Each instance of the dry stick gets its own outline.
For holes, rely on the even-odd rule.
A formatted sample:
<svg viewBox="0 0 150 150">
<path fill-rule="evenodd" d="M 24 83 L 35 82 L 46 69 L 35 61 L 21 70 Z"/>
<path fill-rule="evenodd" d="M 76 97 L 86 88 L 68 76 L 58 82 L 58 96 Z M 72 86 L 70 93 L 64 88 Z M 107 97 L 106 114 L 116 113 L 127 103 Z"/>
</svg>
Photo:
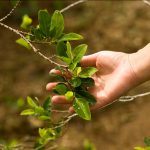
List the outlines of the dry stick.
<svg viewBox="0 0 150 150">
<path fill-rule="evenodd" d="M 20 2 L 20 0 L 18 0 L 18 1 L 14 7 L 13 7 L 9 13 L 2 18 L 1 17 L 0 22 L 4 21 L 6 19 L 13 14 L 14 11 L 18 6 Z"/>
<path fill-rule="evenodd" d="M 146 0 L 143 0 L 144 3 L 150 6 L 150 1 Z"/>
<path fill-rule="evenodd" d="M 8 26 L 7 25 L 0 22 L 0 25 L 6 28 L 15 33 L 25 40 L 30 46 L 33 50 L 33 51 L 42 57 L 46 60 L 53 64 L 57 66 L 60 66 L 66 68 L 66 66 L 64 65 L 59 64 L 53 61 L 40 52 L 39 51 L 39 50 L 34 47 L 31 43 L 30 41 L 29 43 L 29 40 L 25 38 L 26 37 L 22 35 L 19 31 Z"/>
<path fill-rule="evenodd" d="M 147 93 L 137 94 L 139 95 L 127 96 L 123 96 L 118 99 L 118 101 L 123 102 L 127 102 L 135 100 L 137 98 L 138 98 L 150 95 L 150 92 L 145 92 Z"/>
<path fill-rule="evenodd" d="M 60 11 L 62 13 L 75 6 L 88 0 L 80 0 L 78 1 L 77 1 L 64 8 Z"/>
</svg>

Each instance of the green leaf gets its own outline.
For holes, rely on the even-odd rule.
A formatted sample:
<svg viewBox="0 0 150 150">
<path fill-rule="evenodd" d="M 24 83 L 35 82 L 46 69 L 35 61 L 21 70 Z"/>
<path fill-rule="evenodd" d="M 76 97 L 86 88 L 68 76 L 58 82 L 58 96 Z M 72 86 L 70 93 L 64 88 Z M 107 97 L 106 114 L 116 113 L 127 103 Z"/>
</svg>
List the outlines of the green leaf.
<svg viewBox="0 0 150 150">
<path fill-rule="evenodd" d="M 26 29 L 28 29 L 31 24 L 32 24 L 32 20 L 28 15 L 24 15 L 22 18 L 21 28 Z"/>
<path fill-rule="evenodd" d="M 66 53 L 68 57 L 72 60 L 73 59 L 73 55 L 71 50 L 71 46 L 69 42 L 67 42 L 67 49 Z"/>
<path fill-rule="evenodd" d="M 33 28 L 32 26 L 31 30 L 31 34 L 34 36 L 30 36 L 31 41 L 32 40 L 36 40 L 34 39 L 39 40 L 43 40 L 44 39 L 44 35 L 42 33 L 39 28 Z"/>
<path fill-rule="evenodd" d="M 50 117 L 48 116 L 43 116 L 45 115 L 37 117 L 41 120 L 45 121 L 46 120 L 50 120 Z"/>
<path fill-rule="evenodd" d="M 80 35 L 75 33 L 70 33 L 66 34 L 59 39 L 59 41 L 69 41 L 80 40 L 84 38 Z"/>
<path fill-rule="evenodd" d="M 22 110 L 21 115 L 34 115 L 35 113 L 33 109 L 27 109 L 23 111 Z"/>
<path fill-rule="evenodd" d="M 64 19 L 61 13 L 59 12 L 61 11 L 56 10 L 52 16 L 51 21 L 51 25 L 50 30 L 52 34 L 53 31 L 53 36 L 57 39 L 58 38 L 62 35 L 64 28 Z"/>
<path fill-rule="evenodd" d="M 70 64 L 72 60 L 71 59 L 67 57 L 61 56 L 62 57 L 57 57 L 64 62 L 69 65 Z"/>
<path fill-rule="evenodd" d="M 48 111 L 50 111 L 51 106 L 52 104 L 51 97 L 49 95 L 46 100 L 45 100 L 43 104 L 43 108 Z"/>
<path fill-rule="evenodd" d="M 86 44 L 82 44 L 78 46 L 74 49 L 73 53 L 74 51 L 74 58 L 73 62 L 75 63 L 79 63 L 81 59 L 85 54 L 87 49 L 87 45 Z"/>
<path fill-rule="evenodd" d="M 88 92 L 84 90 L 76 90 L 76 97 L 82 98 L 86 99 L 87 102 L 91 104 L 95 104 L 96 102 L 96 101 L 95 97 Z"/>
<path fill-rule="evenodd" d="M 78 76 L 82 69 L 81 67 L 76 67 L 73 72 L 74 77 L 75 76 Z"/>
<path fill-rule="evenodd" d="M 45 137 L 47 133 L 47 129 L 43 128 L 39 128 L 38 132 L 39 132 L 40 137 Z"/>
<path fill-rule="evenodd" d="M 17 4 L 19 0 L 10 0 L 10 1 L 13 6 Z"/>
<path fill-rule="evenodd" d="M 40 106 L 36 106 L 38 107 L 35 107 L 35 113 L 39 115 L 43 115 L 45 112 L 43 107 Z"/>
<path fill-rule="evenodd" d="M 56 48 L 56 52 L 58 56 L 62 56 L 67 57 L 66 50 L 67 52 L 67 47 L 65 43 L 63 42 L 58 42 Z"/>
<path fill-rule="evenodd" d="M 80 77 L 82 86 L 87 87 L 95 86 L 94 85 L 95 83 L 93 79 L 91 78 L 81 78 Z"/>
<path fill-rule="evenodd" d="M 55 88 L 52 90 L 57 94 L 64 95 L 68 90 L 68 89 L 66 85 L 62 83 L 58 83 L 60 84 L 57 84 Z"/>
<path fill-rule="evenodd" d="M 83 68 L 79 75 L 79 77 L 84 78 L 91 77 L 96 71 L 97 73 L 97 69 L 93 67 L 86 67 L 88 68 Z"/>
<path fill-rule="evenodd" d="M 59 82 L 57 81 L 61 82 L 65 82 L 65 78 L 62 76 L 58 74 L 52 73 L 48 74 L 50 75 L 50 82 Z"/>
<path fill-rule="evenodd" d="M 68 101 L 72 101 L 73 99 L 74 93 L 72 91 L 68 91 L 65 95 L 65 97 Z"/>
<path fill-rule="evenodd" d="M 146 137 L 144 139 L 144 144 L 145 142 L 146 146 L 150 146 L 150 138 Z"/>
<path fill-rule="evenodd" d="M 38 13 L 39 27 L 41 32 L 47 37 L 49 36 L 51 20 L 50 16 L 47 10 L 40 10 Z"/>
<path fill-rule="evenodd" d="M 28 105 L 34 108 L 37 107 L 38 107 L 38 106 L 31 97 L 28 96 L 27 99 Z"/>
<path fill-rule="evenodd" d="M 16 40 L 16 43 L 28 49 L 31 49 L 30 45 L 22 38 L 18 38 L 20 39 Z"/>
<path fill-rule="evenodd" d="M 81 85 L 81 81 L 79 77 L 74 77 L 76 78 L 72 78 L 70 81 L 69 79 L 69 82 L 73 87 L 79 87 Z"/>
<path fill-rule="evenodd" d="M 82 118 L 86 120 L 91 120 L 91 114 L 88 102 L 86 100 L 82 98 L 75 98 L 73 105 L 73 107 L 76 113 Z"/>
<path fill-rule="evenodd" d="M 73 71 L 74 71 L 75 67 L 76 69 L 77 63 L 70 63 L 68 68 Z"/>
<path fill-rule="evenodd" d="M 134 147 L 134 150 L 147 150 L 145 148 L 139 147 Z"/>
</svg>

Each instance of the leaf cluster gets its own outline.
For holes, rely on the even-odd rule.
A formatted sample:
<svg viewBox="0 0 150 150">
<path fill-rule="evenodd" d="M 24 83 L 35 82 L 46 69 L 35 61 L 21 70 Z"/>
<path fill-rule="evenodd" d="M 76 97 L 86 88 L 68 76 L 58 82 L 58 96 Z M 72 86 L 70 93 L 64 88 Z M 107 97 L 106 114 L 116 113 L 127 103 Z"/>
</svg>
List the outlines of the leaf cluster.
<svg viewBox="0 0 150 150">
<path fill-rule="evenodd" d="M 59 60 L 67 66 L 65 67 L 58 66 L 57 65 L 55 69 L 60 71 L 60 74 L 52 74 L 49 76 L 54 77 L 55 77 L 55 81 L 60 83 L 53 89 L 54 94 L 63 95 L 66 97 L 66 100 L 71 101 L 73 104 L 74 109 L 77 114 L 82 118 L 86 120 L 91 120 L 91 115 L 90 108 L 89 106 L 94 104 L 96 101 L 94 97 L 87 91 L 88 88 L 94 85 L 94 81 L 91 77 L 97 70 L 96 68 L 92 67 L 88 67 L 84 68 L 80 66 L 80 62 L 82 58 L 85 54 L 88 46 L 85 44 L 81 44 L 73 48 L 71 44 L 72 41 L 84 39 L 81 35 L 74 33 L 64 33 L 64 20 L 63 16 L 60 11 L 56 10 L 52 15 L 49 14 L 47 10 L 40 10 L 38 13 L 38 20 L 39 24 L 35 27 L 31 26 L 32 20 L 28 15 L 23 16 L 21 27 L 25 29 L 29 30 L 29 34 L 27 38 L 33 41 L 43 42 L 44 41 L 48 42 L 56 47 L 56 55 Z M 37 113 L 44 113 L 39 116 L 40 117 L 44 119 L 48 119 L 48 118 L 45 111 L 42 107 L 34 105 L 35 106 L 31 109 L 24 111 L 23 114 L 34 115 L 40 115 Z M 20 44 L 29 49 L 30 47 L 28 43 L 23 39 L 22 38 L 17 40 L 17 43 Z M 28 104 L 29 102 L 29 97 L 28 99 Z"/>
</svg>

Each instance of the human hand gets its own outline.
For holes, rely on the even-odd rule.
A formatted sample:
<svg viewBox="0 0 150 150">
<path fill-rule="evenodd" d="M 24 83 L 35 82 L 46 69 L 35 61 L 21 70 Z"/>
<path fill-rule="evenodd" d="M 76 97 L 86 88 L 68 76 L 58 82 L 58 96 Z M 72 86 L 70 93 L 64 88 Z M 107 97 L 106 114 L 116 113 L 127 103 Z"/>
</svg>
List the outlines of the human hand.
<svg viewBox="0 0 150 150">
<path fill-rule="evenodd" d="M 133 71 L 128 58 L 129 54 L 124 53 L 120 52 L 104 51 L 102 51 L 88 56 L 84 56 L 81 62 L 81 66 L 84 67 L 88 67 L 92 66 L 97 68 L 98 70 L 93 76 L 94 82 L 95 80 L 95 85 L 87 90 L 96 98 L 97 102 L 94 106 L 91 107 L 91 109 L 97 109 L 102 107 L 110 103 L 111 103 L 118 98 L 124 93 L 126 92 L 137 84 L 136 80 L 136 76 Z M 62 96 L 54 95 L 52 98 L 52 102 L 56 104 L 66 104 L 69 102 L 67 101 L 66 101 L 64 96 Z M 56 83 L 48 83 L 46 87 L 47 90 L 50 91 L 58 84 Z M 57 73 L 56 69 L 51 71 L 52 72 Z M 73 110 L 72 105 L 69 110 L 71 111 Z"/>
</svg>

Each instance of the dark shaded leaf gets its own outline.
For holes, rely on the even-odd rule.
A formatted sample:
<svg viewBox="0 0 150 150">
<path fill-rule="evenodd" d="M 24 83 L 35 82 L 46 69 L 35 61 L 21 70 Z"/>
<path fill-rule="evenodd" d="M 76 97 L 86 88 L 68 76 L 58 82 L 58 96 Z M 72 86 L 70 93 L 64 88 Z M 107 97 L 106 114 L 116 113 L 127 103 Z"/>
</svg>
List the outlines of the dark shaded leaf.
<svg viewBox="0 0 150 150">
<path fill-rule="evenodd" d="M 67 47 L 65 43 L 63 42 L 59 42 L 57 43 L 56 52 L 58 56 L 62 56 L 67 57 L 67 52 L 66 54 L 67 48 Z"/>
<path fill-rule="evenodd" d="M 50 16 L 47 10 L 40 10 L 38 13 L 39 26 L 40 30 L 43 34 L 44 36 L 48 37 L 49 36 L 51 20 Z"/>
<path fill-rule="evenodd" d="M 82 86 L 87 87 L 95 86 L 93 85 L 95 84 L 93 79 L 91 78 L 81 78 L 80 77 Z"/>
<path fill-rule="evenodd" d="M 45 100 L 43 104 L 43 108 L 48 111 L 50 111 L 52 105 L 51 98 L 49 95 L 46 100 Z"/>
<path fill-rule="evenodd" d="M 95 97 L 88 92 L 84 90 L 76 90 L 76 97 L 83 98 L 89 103 L 91 104 L 95 104 L 96 102 L 96 101 Z"/>
<path fill-rule="evenodd" d="M 81 85 L 81 81 L 79 77 L 74 77 L 76 78 L 72 78 L 70 81 L 69 79 L 69 82 L 73 87 L 79 87 Z"/>
<path fill-rule="evenodd" d="M 57 81 L 61 82 L 65 82 L 65 78 L 62 76 L 58 74 L 52 73 L 50 73 L 50 82 L 59 82 Z"/>
<path fill-rule="evenodd" d="M 144 139 L 144 144 L 145 142 L 146 146 L 150 146 L 150 138 L 146 137 Z"/>
<path fill-rule="evenodd" d="M 64 95 L 68 90 L 67 86 L 64 84 L 62 83 L 58 83 L 60 84 L 57 84 L 55 88 L 54 87 L 53 92 L 60 95 Z"/>
</svg>

